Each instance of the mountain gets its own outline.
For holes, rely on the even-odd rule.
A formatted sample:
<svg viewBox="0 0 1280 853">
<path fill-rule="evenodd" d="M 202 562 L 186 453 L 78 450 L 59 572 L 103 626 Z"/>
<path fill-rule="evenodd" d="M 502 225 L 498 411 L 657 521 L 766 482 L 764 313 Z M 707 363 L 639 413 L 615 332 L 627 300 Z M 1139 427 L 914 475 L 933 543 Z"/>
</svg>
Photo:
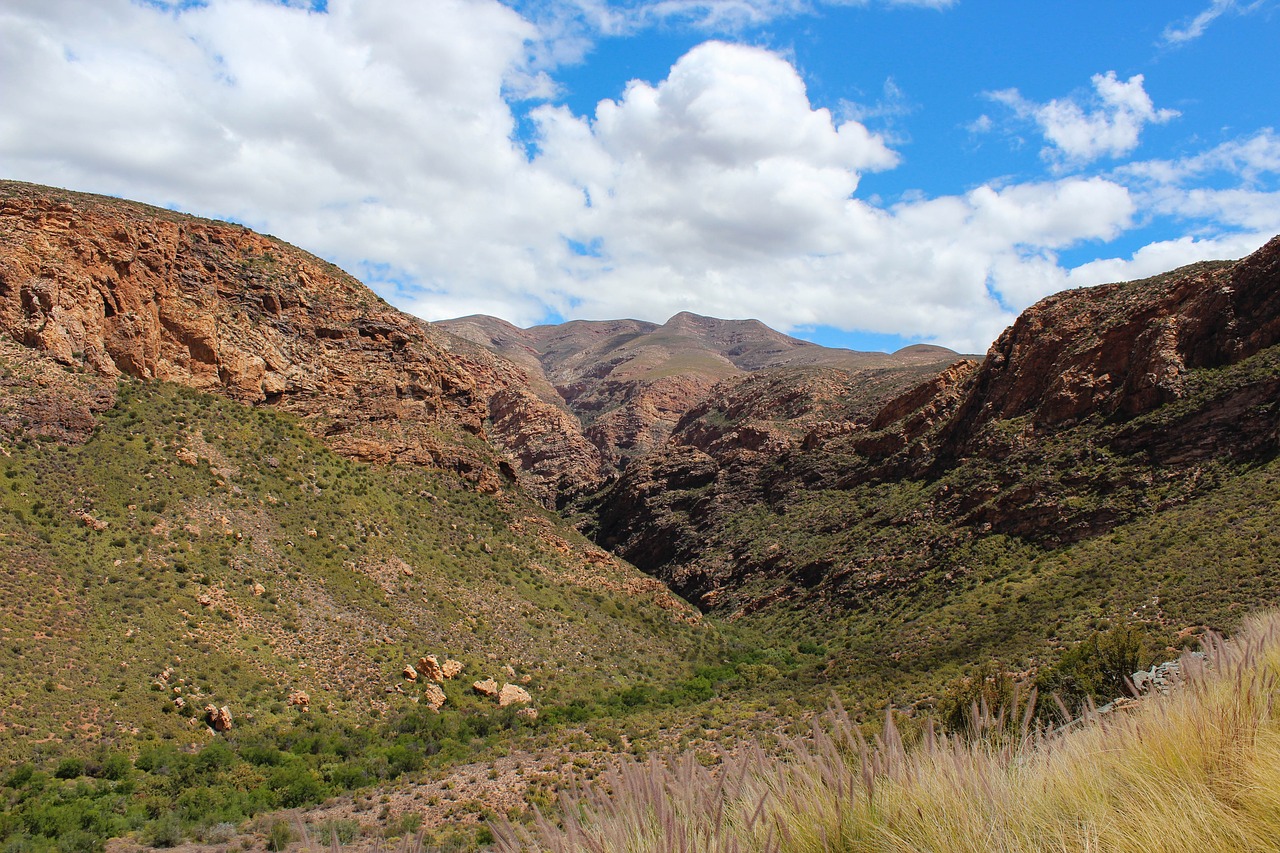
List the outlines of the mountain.
<svg viewBox="0 0 1280 853">
<path fill-rule="evenodd" d="M 165 845 L 195 835 L 221 845 L 248 817 L 350 795 L 307 817 L 371 834 L 419 820 L 459 826 L 552 799 L 615 754 L 688 747 L 700 763 L 740 746 L 744 730 L 779 732 L 837 694 L 855 720 L 878 719 L 887 702 L 910 728 L 1014 682 L 1098 697 L 1097 650 L 1118 647 L 1151 662 L 1280 599 L 1280 237 L 1243 261 L 1196 264 L 1155 278 L 1061 293 L 1027 310 L 981 360 L 926 346 L 887 355 L 821 349 L 753 323 L 679 315 L 662 325 L 623 320 L 520 329 L 487 317 L 428 324 L 395 311 L 342 271 L 272 237 L 135 203 L 10 182 L 0 184 L 0 761 L 0 842 L 15 849 L 95 849 L 112 834 Z M 471 684 L 525 689 L 529 700 L 501 706 Z M 433 678 L 445 658 L 463 666 L 460 678 Z"/>
<path fill-rule="evenodd" d="M 563 410 L 537 398 L 519 367 L 395 310 L 341 270 L 280 241 L 234 225 L 208 221 L 134 203 L 0 181 L 0 332 L 66 366 L 81 366 L 107 378 L 122 376 L 170 381 L 298 415 L 339 454 L 366 461 L 413 463 L 454 470 L 493 494 L 517 477 L 530 492 L 549 500 L 561 484 L 588 485 L 600 480 L 600 458 Z"/>
<path fill-rule="evenodd" d="M 732 382 L 757 372 L 818 367 L 845 373 L 902 368 L 912 373 L 917 367 L 938 367 L 956 358 L 956 353 L 941 347 L 915 344 L 891 355 L 829 348 L 784 335 L 755 320 L 723 320 L 682 312 L 661 325 L 634 320 L 578 321 L 521 329 L 494 317 L 474 316 L 437 322 L 436 326 L 487 348 L 527 369 L 537 394 L 548 403 L 564 405 L 581 420 L 584 433 L 611 468 L 623 468 L 630 459 L 662 445 L 685 412 L 703 399 L 717 383 Z"/>
<path fill-rule="evenodd" d="M 1064 292 L 1031 307 L 995 343 L 984 361 L 961 360 L 903 393 L 828 386 L 798 395 L 766 373 L 708 398 L 683 416 L 666 445 L 633 461 L 619 479 L 579 506 L 591 536 L 710 612 L 765 633 L 827 637 L 834 656 L 827 674 L 848 673 L 866 695 L 914 682 L 920 690 L 959 661 L 998 658 L 1015 670 L 1032 670 L 1099 626 L 1133 620 L 1168 644 L 1200 625 L 1230 626 L 1234 615 L 1280 602 L 1280 490 L 1280 429 L 1280 237 L 1242 261 L 1197 264 L 1146 280 Z"/>
<path fill-rule="evenodd" d="M 353 279 L 298 249 L 240 228 L 114 200 L 7 182 L 0 188 L 0 748 L 0 840 L 14 849 L 100 849 L 103 838 L 128 832 L 162 846 L 275 808 L 302 806 L 431 767 L 442 774 L 528 738 L 554 740 L 565 722 L 606 715 L 633 689 L 641 697 L 711 696 L 712 685 L 694 673 L 733 654 L 721 631 L 655 581 L 585 540 L 529 494 L 582 471 L 575 419 L 527 391 L 520 368 L 387 307 Z M 482 800 L 500 785 L 521 792 L 547 775 L 513 773 L 432 812 L 431 822 L 477 822 Z M 462 668 L 456 677 L 433 676 L 429 656 Z M 492 678 L 508 705 L 472 689 Z M 544 459 L 555 459 L 554 477 L 541 476 Z M 517 426 L 510 407 L 530 415 Z"/>
</svg>

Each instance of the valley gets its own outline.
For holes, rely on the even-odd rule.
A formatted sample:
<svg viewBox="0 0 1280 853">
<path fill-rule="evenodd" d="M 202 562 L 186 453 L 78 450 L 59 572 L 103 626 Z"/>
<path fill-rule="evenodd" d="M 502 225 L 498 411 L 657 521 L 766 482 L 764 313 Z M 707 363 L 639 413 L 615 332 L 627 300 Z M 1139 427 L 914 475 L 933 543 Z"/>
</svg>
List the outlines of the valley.
<svg viewBox="0 0 1280 853">
<path fill-rule="evenodd" d="M 1088 650 L 1120 641 L 1142 667 L 1173 658 L 1211 631 L 1232 634 L 1247 615 L 1280 605 L 1280 238 L 1241 261 L 1200 263 L 1145 280 L 1063 292 L 1030 308 L 980 357 L 922 345 L 887 354 L 820 348 L 751 322 L 678 314 L 666 322 L 584 321 L 525 329 L 479 315 L 431 324 L 398 312 L 341 270 L 272 237 L 139 204 L 15 182 L 0 182 L 0 547 L 4 677 L 0 690 L 0 838 L 9 850 L 102 848 L 102 844 L 268 843 L 271 831 L 305 822 L 348 845 L 414 836 L 468 850 L 494 841 L 489 822 L 524 821 L 619 758 L 682 753 L 713 769 L 758 742 L 766 750 L 803 731 L 834 700 L 869 732 L 881 731 L 887 706 L 917 736 L 935 719 L 960 733 L 969 699 L 1038 686 L 1073 705 L 1115 698 Z M 446 659 L 462 667 L 454 678 L 430 674 Z M 526 697 L 499 705 L 504 684 Z M 1041 719 L 1064 723 L 1047 702 Z"/>
</svg>

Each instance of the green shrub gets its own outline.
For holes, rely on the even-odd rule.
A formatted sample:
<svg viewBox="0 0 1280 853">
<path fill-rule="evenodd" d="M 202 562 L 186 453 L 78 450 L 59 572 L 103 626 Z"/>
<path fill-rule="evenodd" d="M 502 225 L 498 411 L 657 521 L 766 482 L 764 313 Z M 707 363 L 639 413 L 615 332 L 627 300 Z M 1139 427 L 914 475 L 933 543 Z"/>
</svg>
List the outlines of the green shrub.
<svg viewBox="0 0 1280 853">
<path fill-rule="evenodd" d="M 292 840 L 293 834 L 287 822 L 283 821 L 276 821 L 271 826 L 268 833 L 267 844 L 268 851 L 282 851 L 286 849 L 288 845 Z"/>
<path fill-rule="evenodd" d="M 177 816 L 172 813 L 166 813 L 148 824 L 143 834 L 145 842 L 154 847 L 166 848 L 176 846 L 184 842 L 184 834 Z"/>
<path fill-rule="evenodd" d="M 66 780 L 78 778 L 84 775 L 85 767 L 83 760 L 72 757 L 61 759 L 54 772 L 54 777 Z"/>
<path fill-rule="evenodd" d="M 988 728 L 988 722 L 1002 711 L 1006 711 L 1006 719 L 1018 716 L 1007 712 L 1013 710 L 1018 695 L 1012 676 L 992 664 L 985 664 L 971 674 L 954 679 L 945 686 L 937 706 L 937 720 L 950 732 L 977 734 Z"/>
<path fill-rule="evenodd" d="M 1150 641 L 1139 628 L 1129 625 L 1120 625 L 1094 634 L 1065 652 L 1057 664 L 1042 671 L 1037 679 L 1037 688 L 1045 695 L 1056 694 L 1072 713 L 1086 699 L 1104 702 L 1130 693 L 1128 680 L 1134 672 L 1149 667 L 1155 658 Z"/>
</svg>

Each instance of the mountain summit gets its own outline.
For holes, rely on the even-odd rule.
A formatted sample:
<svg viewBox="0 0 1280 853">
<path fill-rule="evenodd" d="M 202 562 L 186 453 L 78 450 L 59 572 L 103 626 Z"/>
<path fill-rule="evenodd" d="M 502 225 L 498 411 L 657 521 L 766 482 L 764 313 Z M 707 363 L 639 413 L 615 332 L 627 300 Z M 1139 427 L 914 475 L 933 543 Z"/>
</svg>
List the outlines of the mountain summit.
<svg viewBox="0 0 1280 853">
<path fill-rule="evenodd" d="M 586 435 L 612 467 L 623 467 L 629 459 L 663 445 L 682 416 L 721 382 L 735 381 L 755 372 L 817 368 L 837 373 L 906 370 L 912 377 L 917 368 L 939 369 L 957 357 L 950 349 L 925 345 L 911 346 L 891 355 L 825 347 L 779 333 L 757 320 L 721 320 L 682 311 L 661 325 L 637 320 L 579 321 L 521 329 L 496 318 L 480 315 L 438 322 L 434 325 L 479 344 L 527 369 L 542 399 L 564 405 L 580 419 Z"/>
</svg>

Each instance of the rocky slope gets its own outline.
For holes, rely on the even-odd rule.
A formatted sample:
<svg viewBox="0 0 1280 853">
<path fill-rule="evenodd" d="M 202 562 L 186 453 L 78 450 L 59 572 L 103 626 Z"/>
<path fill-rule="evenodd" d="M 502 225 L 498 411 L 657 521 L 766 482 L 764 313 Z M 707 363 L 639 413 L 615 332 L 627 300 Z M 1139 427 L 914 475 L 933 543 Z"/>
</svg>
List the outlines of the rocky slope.
<svg viewBox="0 0 1280 853">
<path fill-rule="evenodd" d="M 137 204 L 10 182 L 0 183 L 0 333 L 65 365 L 80 365 L 108 379 L 121 375 L 172 381 L 297 414 L 338 452 L 359 459 L 432 465 L 460 472 L 488 491 L 501 489 L 505 479 L 520 478 L 530 491 L 549 501 L 557 488 L 590 486 L 600 479 L 600 458 L 568 412 L 529 391 L 529 377 L 517 366 L 395 310 L 342 271 L 287 244 L 234 225 L 197 219 Z"/>
<path fill-rule="evenodd" d="M 1276 413 L 1280 400 L 1280 242 L 1279 237 L 1242 262 L 1198 264 L 1147 280 L 1066 292 L 1037 303 L 998 339 L 984 361 L 960 360 L 904 393 L 858 394 L 839 384 L 796 392 L 800 415 L 778 422 L 793 396 L 773 385 L 748 383 L 709 398 L 676 426 L 669 445 L 633 461 L 623 476 L 589 507 L 598 540 L 706 606 L 758 607 L 767 600 L 866 599 L 878 590 L 907 589 L 941 564 L 949 549 L 1005 534 L 1048 547 L 1096 536 L 1127 521 L 1183 503 L 1231 475 L 1223 466 L 1256 464 L 1280 450 Z M 823 531 L 858 531 L 846 544 L 807 556 Z M 742 592 L 753 579 L 771 579 L 764 595 Z M 903 496 L 886 508 L 886 489 Z M 821 530 L 813 530 L 815 511 L 823 517 Z"/>
<path fill-rule="evenodd" d="M 495 317 L 475 316 L 439 322 L 438 326 L 488 348 L 528 369 L 540 397 L 553 403 L 562 401 L 581 420 L 586 435 L 612 467 L 621 468 L 632 458 L 663 445 L 680 419 L 719 383 L 760 372 L 808 366 L 855 372 L 925 365 L 938 367 L 956 355 L 946 348 L 924 345 L 911 346 L 891 355 L 829 348 L 783 335 L 754 320 L 723 320 L 682 312 L 661 325 L 634 320 L 578 321 L 520 329 Z"/>
</svg>

